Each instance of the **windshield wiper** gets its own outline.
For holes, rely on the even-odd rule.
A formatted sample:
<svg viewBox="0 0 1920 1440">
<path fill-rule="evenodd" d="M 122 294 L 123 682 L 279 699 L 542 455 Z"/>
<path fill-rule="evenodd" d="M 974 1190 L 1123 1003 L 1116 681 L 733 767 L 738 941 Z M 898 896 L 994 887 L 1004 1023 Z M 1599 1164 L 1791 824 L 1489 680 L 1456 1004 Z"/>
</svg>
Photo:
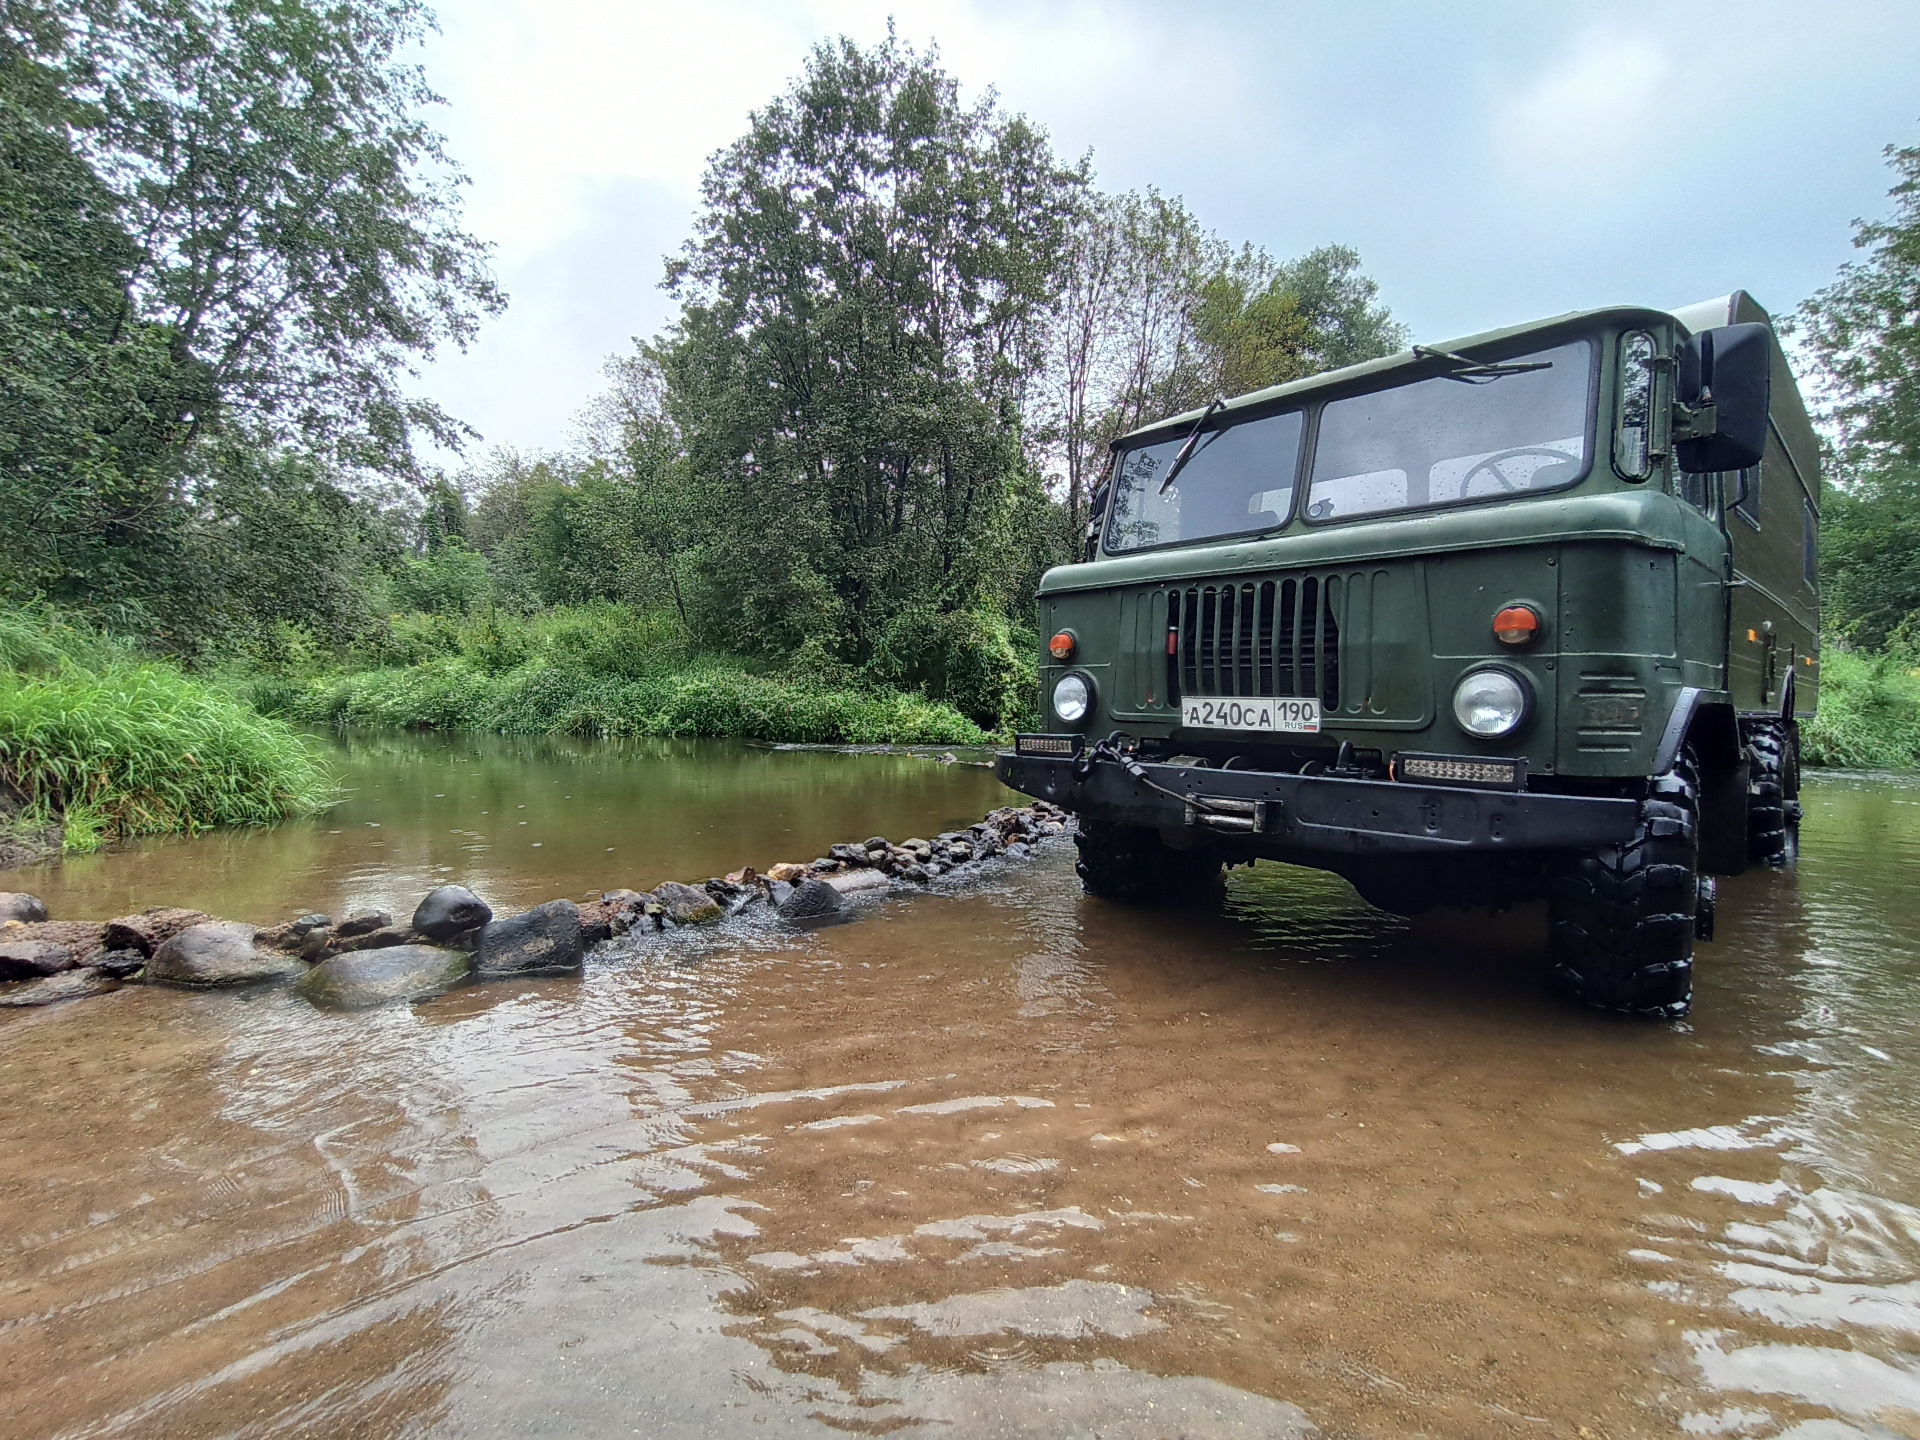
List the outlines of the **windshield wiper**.
<svg viewBox="0 0 1920 1440">
<path fill-rule="evenodd" d="M 1511 362 L 1479 362 L 1455 353 L 1428 346 L 1416 345 L 1411 348 L 1416 356 L 1424 358 L 1440 358 L 1452 362 L 1461 368 L 1443 374 L 1443 378 L 1470 384 L 1486 384 L 1509 375 L 1552 368 L 1552 361 Z"/>
<path fill-rule="evenodd" d="M 1194 453 L 1201 429 L 1211 417 L 1226 405 L 1227 401 L 1223 396 L 1216 395 L 1197 420 L 1182 446 L 1175 456 L 1159 488 L 1158 494 L 1164 495 Z"/>
</svg>

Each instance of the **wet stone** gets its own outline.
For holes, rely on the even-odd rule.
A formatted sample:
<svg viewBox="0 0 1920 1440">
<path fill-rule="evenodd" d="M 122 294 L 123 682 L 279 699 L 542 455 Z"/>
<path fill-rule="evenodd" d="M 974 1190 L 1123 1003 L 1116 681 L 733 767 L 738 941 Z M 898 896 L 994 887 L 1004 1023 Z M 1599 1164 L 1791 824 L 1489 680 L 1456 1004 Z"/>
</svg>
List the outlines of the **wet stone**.
<svg viewBox="0 0 1920 1440">
<path fill-rule="evenodd" d="M 393 926 L 394 921 L 390 912 L 380 911 L 361 911 L 349 916 L 335 927 L 335 936 L 339 939 L 346 939 Z"/>
<path fill-rule="evenodd" d="M 578 970 L 584 965 L 580 912 L 574 902 L 565 899 L 549 902 L 509 919 L 492 921 L 482 930 L 474 961 L 475 972 L 485 977 L 543 971 Z"/>
<path fill-rule="evenodd" d="M 87 956 L 83 962 L 83 968 L 93 969 L 113 979 L 125 979 L 138 973 L 145 967 L 148 957 L 137 950 L 125 949 L 100 949 Z"/>
<path fill-rule="evenodd" d="M 100 970 L 87 968 L 70 970 L 41 978 L 10 984 L 0 984 L 0 1007 L 25 1007 L 46 1005 L 108 992 L 119 988 L 115 980 Z"/>
<path fill-rule="evenodd" d="M 434 942 L 444 941 L 466 931 L 485 926 L 493 917 L 492 909 L 468 888 L 456 885 L 443 885 L 428 893 L 415 910 L 411 923 L 413 931 Z"/>
<path fill-rule="evenodd" d="M 241 922 L 210 922 L 191 927 L 161 943 L 148 962 L 144 976 L 148 981 L 189 986 L 243 985 L 304 975 L 307 967 L 296 957 L 255 944 L 255 927 Z"/>
<path fill-rule="evenodd" d="M 102 939 L 103 947 L 114 950 L 131 949 L 148 956 L 168 939 L 194 926 L 215 921 L 216 917 L 197 910 L 172 907 L 153 907 L 134 915 L 123 916 L 107 922 Z"/>
<path fill-rule="evenodd" d="M 845 909 L 846 903 L 839 890 L 822 880 L 809 879 L 802 882 L 777 908 L 782 919 L 797 923 L 815 922 L 836 916 Z"/>
<path fill-rule="evenodd" d="M 863 866 L 868 863 L 868 852 L 865 846 L 841 843 L 829 846 L 828 859 L 850 865 Z"/>
<path fill-rule="evenodd" d="M 334 932 L 326 947 L 331 953 L 340 954 L 404 945 L 414 943 L 417 937 L 409 926 L 390 925 L 380 928 L 358 932 L 342 938 L 340 932 Z"/>
<path fill-rule="evenodd" d="M 38 897 L 22 892 L 0 892 L 0 921 L 42 922 L 48 919 L 47 907 Z"/>
<path fill-rule="evenodd" d="M 296 983 L 296 990 L 318 1007 L 344 1009 L 362 1009 L 389 1003 L 411 1002 L 437 995 L 466 979 L 474 966 L 471 957 L 459 951 L 426 945 L 404 945 L 335 956 L 316 966 Z"/>
<path fill-rule="evenodd" d="M 67 947 L 48 941 L 10 938 L 0 939 L 0 981 L 24 981 L 52 975 L 75 968 L 78 960 Z"/>
<path fill-rule="evenodd" d="M 665 882 L 652 892 L 656 902 L 662 906 L 665 918 L 678 925 L 698 925 L 714 923 L 722 917 L 721 907 L 706 890 L 677 882 Z"/>
</svg>

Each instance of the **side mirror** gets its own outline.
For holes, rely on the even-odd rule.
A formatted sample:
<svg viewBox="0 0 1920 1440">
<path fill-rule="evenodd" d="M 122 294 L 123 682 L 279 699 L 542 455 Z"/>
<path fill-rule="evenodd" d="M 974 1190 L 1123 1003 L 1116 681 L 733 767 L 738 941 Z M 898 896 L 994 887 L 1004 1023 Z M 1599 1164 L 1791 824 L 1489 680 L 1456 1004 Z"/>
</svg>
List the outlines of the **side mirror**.
<svg viewBox="0 0 1920 1440">
<path fill-rule="evenodd" d="M 1693 413 L 1691 430 L 1677 429 L 1675 454 L 1683 473 L 1734 471 L 1761 463 L 1768 431 L 1772 338 L 1767 324 L 1749 323 L 1708 329 L 1691 336 L 1680 349 L 1676 399 Z"/>
</svg>

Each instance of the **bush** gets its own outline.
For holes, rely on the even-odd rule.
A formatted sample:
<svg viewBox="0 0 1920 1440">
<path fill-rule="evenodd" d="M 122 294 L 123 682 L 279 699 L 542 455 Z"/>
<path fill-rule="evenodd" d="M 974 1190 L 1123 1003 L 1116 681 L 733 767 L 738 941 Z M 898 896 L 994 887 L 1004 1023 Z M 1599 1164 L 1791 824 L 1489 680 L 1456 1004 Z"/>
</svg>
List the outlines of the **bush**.
<svg viewBox="0 0 1920 1440">
<path fill-rule="evenodd" d="M 925 604 L 905 609 L 886 626 L 869 669 L 875 677 L 894 685 L 918 690 L 933 699 L 948 703 L 986 729 L 1002 730 L 1018 724 L 1033 708 L 1037 677 L 1034 647 L 1027 636 L 1016 637 L 1004 615 L 976 608 L 947 613 Z"/>
<path fill-rule="evenodd" d="M 67 850 L 89 850 L 110 839 L 165 832 L 195 832 L 218 825 L 266 822 L 322 808 L 333 798 L 334 784 L 314 745 L 289 727 L 165 665 L 115 665 L 97 674 L 69 666 L 46 676 L 0 674 L 0 789 L 17 809 L 18 823 L 34 827 L 62 821 Z"/>
<path fill-rule="evenodd" d="M 1851 768 L 1902 768 L 1920 766 L 1920 677 L 1905 658 L 1892 654 L 1864 654 L 1827 646 L 1823 655 L 1818 716 L 1802 726 L 1802 758 L 1808 765 Z"/>
</svg>

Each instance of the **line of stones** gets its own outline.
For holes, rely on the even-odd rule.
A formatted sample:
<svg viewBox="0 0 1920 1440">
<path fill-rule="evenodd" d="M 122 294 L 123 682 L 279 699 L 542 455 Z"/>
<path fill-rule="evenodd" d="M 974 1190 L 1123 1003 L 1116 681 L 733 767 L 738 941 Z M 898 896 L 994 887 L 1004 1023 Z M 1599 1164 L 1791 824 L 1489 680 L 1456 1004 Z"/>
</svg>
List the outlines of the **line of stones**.
<svg viewBox="0 0 1920 1440">
<path fill-rule="evenodd" d="M 848 894 L 900 884 L 929 885 L 940 876 L 998 855 L 1024 859 L 1033 843 L 1066 828 L 1066 812 L 1040 802 L 995 810 L 969 829 L 893 844 L 882 837 L 833 847 L 813 863 L 779 863 L 762 875 L 749 867 L 695 886 L 669 881 L 646 893 L 617 888 L 584 903 L 558 899 L 503 919 L 463 886 L 441 886 L 425 897 L 404 925 L 385 911 L 363 911 L 338 920 L 314 913 L 265 929 L 187 909 L 162 907 L 104 922 L 50 920 L 44 904 L 30 895 L 0 893 L 0 1007 L 43 1004 L 105 992 L 129 981 L 207 988 L 289 979 L 314 1003 L 343 1009 L 425 997 L 468 979 L 578 970 L 591 947 L 631 932 L 713 924 L 758 903 L 793 925 L 806 926 L 842 918 Z"/>
</svg>

